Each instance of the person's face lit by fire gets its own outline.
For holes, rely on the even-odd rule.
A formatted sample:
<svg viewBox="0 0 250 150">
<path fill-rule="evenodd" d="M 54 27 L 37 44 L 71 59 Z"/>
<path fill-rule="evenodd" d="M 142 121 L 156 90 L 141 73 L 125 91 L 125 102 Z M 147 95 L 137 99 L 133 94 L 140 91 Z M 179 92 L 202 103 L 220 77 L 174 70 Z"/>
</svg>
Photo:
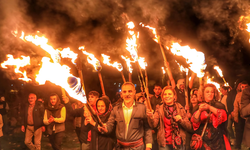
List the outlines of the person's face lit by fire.
<svg viewBox="0 0 250 150">
<path fill-rule="evenodd" d="M 204 96 L 205 102 L 209 102 L 213 100 L 215 95 L 215 91 L 213 87 L 206 87 L 204 91 Z"/>
<path fill-rule="evenodd" d="M 88 100 L 91 106 L 97 105 L 96 104 L 97 99 L 98 101 L 98 97 L 94 95 L 89 95 L 89 96 Z"/>
<path fill-rule="evenodd" d="M 221 87 L 221 91 L 222 95 L 227 95 L 228 93 L 228 91 L 222 88 Z"/>
<path fill-rule="evenodd" d="M 181 88 L 179 89 L 183 91 L 185 88 L 185 86 L 186 85 L 182 84 L 179 86 Z"/>
<path fill-rule="evenodd" d="M 163 99 L 165 104 L 171 106 L 169 105 L 173 105 L 174 104 L 175 96 L 172 90 L 168 89 L 166 89 L 163 94 Z"/>
<path fill-rule="evenodd" d="M 50 102 L 52 106 L 55 106 L 57 102 L 57 96 L 50 96 Z"/>
<path fill-rule="evenodd" d="M 35 94 L 29 94 L 28 101 L 30 105 L 34 105 L 36 101 L 37 98 Z"/>
<path fill-rule="evenodd" d="M 193 94 L 195 95 L 192 95 L 191 100 L 190 100 L 192 104 L 197 104 L 198 102 L 198 100 L 197 95 Z"/>
<path fill-rule="evenodd" d="M 123 85 L 122 88 L 121 95 L 124 101 L 124 103 L 130 103 L 134 101 L 134 97 L 136 92 L 133 86 L 128 84 L 129 85 Z"/>
<path fill-rule="evenodd" d="M 162 88 L 159 86 L 155 86 L 153 92 L 154 90 L 154 92 L 156 96 L 160 96 L 161 92 L 162 92 Z"/>
<path fill-rule="evenodd" d="M 99 100 L 97 104 L 97 109 L 100 114 L 104 114 L 106 110 L 106 106 L 104 102 L 105 101 Z"/>
<path fill-rule="evenodd" d="M 242 91 L 248 87 L 250 86 L 247 84 L 241 84 L 241 89 Z"/>
</svg>

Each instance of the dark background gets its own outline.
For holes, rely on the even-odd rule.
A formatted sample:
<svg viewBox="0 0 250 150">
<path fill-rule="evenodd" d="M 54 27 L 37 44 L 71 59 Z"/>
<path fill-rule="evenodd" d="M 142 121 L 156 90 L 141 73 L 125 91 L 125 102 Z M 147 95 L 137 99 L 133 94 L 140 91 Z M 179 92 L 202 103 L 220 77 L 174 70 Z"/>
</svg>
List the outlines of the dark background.
<svg viewBox="0 0 250 150">
<path fill-rule="evenodd" d="M 138 26 L 140 22 L 157 28 L 158 33 L 161 37 L 162 44 L 167 47 L 171 41 L 178 41 L 182 45 L 187 45 L 204 53 L 207 66 L 206 70 L 214 77 L 215 82 L 224 83 L 213 68 L 214 65 L 218 65 L 222 70 L 226 80 L 233 86 L 236 79 L 240 79 L 245 80 L 249 79 L 249 68 L 250 64 L 249 60 L 250 52 L 248 40 L 249 36 L 248 32 L 244 30 L 240 30 L 238 21 L 241 15 L 248 16 L 249 2 L 245 0 L 225 0 L 221 1 L 193 0 L 99 0 L 12 0 L 7 1 L 0 0 L 0 49 L 1 53 L 0 58 L 0 62 L 6 60 L 6 54 L 11 54 L 15 57 L 20 57 L 20 55 L 31 56 L 31 65 L 26 67 L 29 77 L 34 76 L 35 71 L 39 69 L 38 64 L 42 57 L 46 55 L 44 51 L 30 43 L 26 43 L 10 34 L 13 30 L 23 31 L 28 34 L 34 34 L 38 30 L 49 39 L 49 44 L 56 48 L 64 48 L 69 47 L 79 54 L 80 62 L 82 65 L 84 79 L 87 92 L 94 90 L 101 92 L 97 73 L 93 72 L 92 66 L 87 63 L 86 57 L 79 53 L 78 46 L 85 46 L 86 51 L 93 53 L 101 61 L 101 52 L 111 56 L 111 61 L 118 61 L 123 64 L 125 77 L 128 78 L 125 62 L 120 57 L 120 55 L 130 56 L 125 48 L 128 31 L 126 24 L 129 21 L 133 21 L 136 25 L 135 30 L 140 32 L 139 47 L 139 55 L 146 58 L 146 62 L 148 62 L 148 74 L 150 82 L 150 90 L 152 94 L 152 85 L 156 82 L 162 82 L 162 74 L 161 67 L 164 65 L 162 55 L 158 44 L 153 41 L 153 36 L 149 30 Z M 18 75 L 14 74 L 12 69 L 6 70 L 1 68 L 0 77 L 1 84 L 0 88 L 3 94 L 8 95 L 11 89 L 16 89 L 26 98 L 27 93 L 34 91 L 43 97 L 47 97 L 49 92 L 56 92 L 60 93 L 60 88 L 50 83 L 41 86 L 31 83 L 25 83 L 21 81 L 17 81 Z M 107 95 L 112 98 L 119 89 L 119 85 L 122 81 L 120 74 L 116 69 L 102 64 L 102 74 Z M 183 77 L 175 60 L 186 67 L 185 61 L 181 58 L 171 55 L 169 51 L 165 50 L 166 55 L 171 67 L 175 80 Z M 133 82 L 138 84 L 136 65 L 133 70 Z M 70 64 L 73 74 L 77 76 L 76 69 L 73 64 Z M 245 28 L 245 21 L 241 27 Z M 67 60 L 64 60 L 65 64 L 69 64 Z M 195 86 L 199 85 L 195 79 Z"/>
</svg>

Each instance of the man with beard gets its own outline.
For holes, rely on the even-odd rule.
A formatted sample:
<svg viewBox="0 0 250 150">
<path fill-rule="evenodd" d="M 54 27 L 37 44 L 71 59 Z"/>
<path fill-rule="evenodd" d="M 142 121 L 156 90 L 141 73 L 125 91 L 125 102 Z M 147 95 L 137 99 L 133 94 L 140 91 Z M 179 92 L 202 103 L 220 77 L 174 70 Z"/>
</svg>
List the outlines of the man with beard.
<svg viewBox="0 0 250 150">
<path fill-rule="evenodd" d="M 146 145 L 146 150 L 150 150 L 152 147 L 152 133 L 147 120 L 146 107 L 144 104 L 139 103 L 134 101 L 135 94 L 136 92 L 134 84 L 130 82 L 125 82 L 122 86 L 122 88 L 121 95 L 124 101 L 120 103 L 119 103 L 114 107 L 112 111 L 109 119 L 105 126 L 103 127 L 98 126 L 99 131 L 108 133 L 112 132 L 113 129 L 116 129 L 117 147 L 118 150 L 145 150 L 144 145 Z"/>
</svg>

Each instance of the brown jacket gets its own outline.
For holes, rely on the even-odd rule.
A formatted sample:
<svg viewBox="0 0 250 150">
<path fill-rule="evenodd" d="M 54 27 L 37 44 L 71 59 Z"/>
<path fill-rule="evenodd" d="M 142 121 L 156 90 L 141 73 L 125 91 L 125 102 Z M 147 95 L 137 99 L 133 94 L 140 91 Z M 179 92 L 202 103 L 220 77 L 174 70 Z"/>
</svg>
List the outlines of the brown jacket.
<svg viewBox="0 0 250 150">
<path fill-rule="evenodd" d="M 241 112 L 242 116 L 246 118 L 245 126 L 244 130 L 243 139 L 243 143 L 248 147 L 250 147 L 250 137 L 249 139 L 250 133 L 250 87 L 249 87 L 245 89 L 244 89 L 242 94 L 241 101 Z"/>
<path fill-rule="evenodd" d="M 151 123 L 150 121 L 149 124 L 152 128 L 158 128 L 157 137 L 158 144 L 163 147 L 167 146 L 166 145 L 165 136 L 164 121 L 163 123 L 164 118 L 164 114 L 163 105 L 159 106 L 160 105 L 157 105 L 156 110 L 154 114 L 154 118 Z M 192 130 L 192 126 L 190 121 L 189 120 L 187 116 L 187 114 L 184 108 L 180 103 L 176 103 L 177 114 L 181 116 L 182 117 L 182 121 L 179 123 L 180 133 L 181 136 L 183 141 L 183 145 L 185 145 L 186 137 L 185 131 L 183 130 Z"/>
<path fill-rule="evenodd" d="M 121 141 L 124 142 L 131 142 L 139 140 L 140 138 L 144 138 L 144 140 L 145 144 L 152 143 L 152 133 L 151 129 L 148 124 L 147 118 L 146 109 L 145 105 L 137 102 L 136 101 L 133 107 L 133 109 L 127 133 L 127 138 L 125 138 L 126 125 L 125 122 L 123 110 L 122 103 L 118 103 L 113 109 L 107 123 L 106 122 L 107 126 L 108 132 L 112 132 L 113 129 L 117 130 L 116 131 L 116 138 Z"/>
</svg>

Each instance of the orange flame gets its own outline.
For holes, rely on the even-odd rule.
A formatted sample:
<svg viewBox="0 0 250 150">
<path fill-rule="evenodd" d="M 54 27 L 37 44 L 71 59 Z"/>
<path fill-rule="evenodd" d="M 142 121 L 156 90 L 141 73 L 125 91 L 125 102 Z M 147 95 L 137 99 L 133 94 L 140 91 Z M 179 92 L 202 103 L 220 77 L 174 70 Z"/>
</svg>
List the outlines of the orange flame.
<svg viewBox="0 0 250 150">
<path fill-rule="evenodd" d="M 139 57 L 138 62 L 141 68 L 144 70 L 146 69 L 147 63 L 145 62 L 145 58 L 141 57 Z"/>
<path fill-rule="evenodd" d="M 247 16 L 248 17 L 242 16 L 241 16 L 238 22 L 239 22 L 239 29 L 243 30 L 245 28 L 242 27 L 242 23 L 243 19 L 244 19 L 248 20 L 246 21 L 249 22 L 249 17 Z M 245 30 L 249 32 L 249 36 L 250 34 L 250 23 L 248 23 L 246 24 L 247 28 Z M 250 44 L 250 40 L 249 38 L 249 42 Z"/>
<path fill-rule="evenodd" d="M 64 56 L 65 52 L 65 51 L 69 54 L 64 57 L 66 57 L 72 58 L 72 62 L 74 62 L 76 55 L 70 56 L 74 53 L 73 52 L 69 52 L 69 48 L 66 48 L 66 50 L 62 51 L 62 54 L 58 49 L 54 49 L 51 45 L 47 44 L 48 43 L 48 39 L 44 37 L 45 36 L 40 37 L 37 35 L 33 36 L 31 35 L 25 36 L 24 32 L 22 32 L 22 34 L 20 38 L 26 42 L 26 41 L 31 42 L 36 45 L 41 47 L 44 50 L 49 53 L 53 61 L 51 63 L 51 59 L 47 57 L 43 57 L 42 60 L 42 64 L 38 74 L 36 76 L 36 80 L 39 84 L 43 84 L 47 81 L 49 81 L 64 88 L 70 96 L 81 101 L 81 102 L 86 103 L 86 95 L 81 85 L 80 78 L 75 77 L 71 74 L 70 73 L 70 68 L 65 65 L 62 65 L 59 63 L 60 59 L 60 53 Z M 18 32 L 13 32 L 14 33 L 18 34 L 16 33 Z"/>
<path fill-rule="evenodd" d="M 106 54 L 101 54 L 103 58 L 103 63 L 108 65 L 109 66 L 115 67 L 117 70 L 121 72 L 123 69 L 122 64 L 117 62 L 114 62 L 112 65 L 110 62 L 110 56 L 104 55 Z"/>
<path fill-rule="evenodd" d="M 224 77 L 223 76 L 222 70 L 218 67 L 220 66 L 214 66 L 214 68 L 218 73 L 220 76 L 220 77 Z"/>
<path fill-rule="evenodd" d="M 70 50 L 69 46 L 68 48 L 65 48 L 61 51 L 60 52 L 62 58 L 70 58 L 72 63 L 75 64 L 75 60 L 76 60 L 78 56 L 79 55 Z"/>
<path fill-rule="evenodd" d="M 164 67 L 161 67 L 163 74 L 167 73 L 166 72 Z"/>
<path fill-rule="evenodd" d="M 127 67 L 129 72 L 132 73 L 133 69 L 132 68 L 131 62 L 133 62 L 129 59 L 131 58 L 125 57 L 122 55 L 121 54 L 122 60 L 123 58 L 126 62 Z"/>
<path fill-rule="evenodd" d="M 189 68 L 194 72 L 196 73 L 198 77 L 202 77 L 204 76 L 204 72 L 203 71 L 206 67 L 205 61 L 205 57 L 203 53 L 202 52 L 198 52 L 196 49 L 192 49 L 188 46 L 180 46 L 179 43 L 173 43 L 171 46 L 171 52 L 175 55 L 184 57 L 187 61 L 187 62 L 190 66 Z"/>
<path fill-rule="evenodd" d="M 25 81 L 27 82 L 32 80 L 28 78 L 27 75 L 26 71 L 23 71 L 23 72 L 19 70 L 21 67 L 26 67 L 24 66 L 30 65 L 30 57 L 28 56 L 21 56 L 21 58 L 17 58 L 15 59 L 14 60 L 13 55 L 8 54 L 7 56 L 8 58 L 6 62 L 5 60 L 2 64 L 1 62 L 1 67 L 4 68 L 9 68 L 6 66 L 13 66 L 15 67 L 14 71 L 15 73 L 19 73 L 23 75 L 23 78 L 18 78 L 21 80 Z"/>
<path fill-rule="evenodd" d="M 186 72 L 187 68 L 186 68 L 181 65 L 175 60 L 175 61 L 178 65 L 181 72 Z"/>
<path fill-rule="evenodd" d="M 52 63 L 48 57 L 43 57 L 42 60 L 42 66 L 39 72 L 36 76 L 36 81 L 40 84 L 45 84 L 46 81 L 49 81 L 64 88 L 68 93 L 70 96 L 84 103 L 86 103 L 86 96 L 85 92 L 82 88 L 80 82 L 81 84 L 80 78 L 75 77 L 71 74 L 70 73 L 70 69 L 69 67 L 65 65 L 61 65 L 58 63 Z"/>
<path fill-rule="evenodd" d="M 148 29 L 152 30 L 152 32 L 154 35 L 155 36 L 153 40 L 158 43 L 159 41 L 158 40 L 157 31 L 156 33 L 156 28 L 154 28 L 148 25 L 145 25 L 142 23 L 139 24 L 143 27 L 149 28 Z"/>
<path fill-rule="evenodd" d="M 130 36 L 131 34 L 131 38 L 128 37 L 126 40 L 127 45 L 126 43 L 127 48 L 126 46 L 127 51 L 129 51 L 132 59 L 133 59 L 134 62 L 138 60 L 137 47 L 136 39 L 138 38 L 139 34 L 138 32 L 137 37 L 136 36 L 135 32 L 131 29 L 134 29 L 135 26 L 133 22 L 128 22 L 127 25 L 130 30 L 129 31 Z"/>
<path fill-rule="evenodd" d="M 101 66 L 100 61 L 96 58 L 95 57 L 93 54 L 89 53 L 84 50 L 84 47 L 79 47 L 79 50 L 82 50 L 83 54 L 87 55 L 88 56 L 87 59 L 88 62 L 93 65 L 93 66 L 96 71 L 100 71 L 101 70 Z"/>
<path fill-rule="evenodd" d="M 220 91 L 220 84 L 216 82 L 212 81 L 212 79 L 208 77 L 207 78 L 207 83 L 209 83 L 215 85 L 218 90 Z"/>
</svg>

